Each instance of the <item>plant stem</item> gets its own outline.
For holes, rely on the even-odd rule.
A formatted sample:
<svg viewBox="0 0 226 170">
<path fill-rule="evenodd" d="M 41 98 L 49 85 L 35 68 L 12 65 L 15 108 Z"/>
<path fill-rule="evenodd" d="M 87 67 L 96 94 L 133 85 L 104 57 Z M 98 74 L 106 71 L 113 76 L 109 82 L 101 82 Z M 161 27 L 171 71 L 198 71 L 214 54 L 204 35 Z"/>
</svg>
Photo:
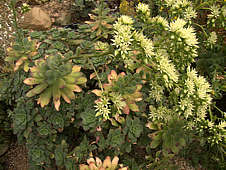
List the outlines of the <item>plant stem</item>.
<svg viewBox="0 0 226 170">
<path fill-rule="evenodd" d="M 63 62 L 66 62 L 70 60 L 82 57 L 82 58 L 86 58 L 99 57 L 107 55 L 112 54 L 112 50 L 109 50 L 109 51 L 99 54 L 100 53 L 96 54 L 98 53 L 94 54 L 81 54 L 81 57 L 80 55 L 76 56 L 78 55 L 72 56 L 69 58 L 65 58 L 64 57 Z"/>
<path fill-rule="evenodd" d="M 208 37 L 208 36 L 203 27 L 203 26 L 200 25 L 196 23 L 193 24 L 201 28 L 206 38 Z"/>
<path fill-rule="evenodd" d="M 221 110 L 220 110 L 215 104 L 214 106 L 222 115 L 226 114 Z"/>
<path fill-rule="evenodd" d="M 16 2 L 16 0 L 11 0 L 10 5 L 13 12 L 13 21 L 14 27 L 16 31 L 16 33 L 20 42 L 22 39 L 18 26 L 17 21 L 17 12 L 15 8 Z"/>
<path fill-rule="evenodd" d="M 102 93 L 104 91 L 103 88 L 100 77 L 99 76 L 91 60 L 88 58 L 88 61 L 92 67 L 97 77 Z"/>
</svg>

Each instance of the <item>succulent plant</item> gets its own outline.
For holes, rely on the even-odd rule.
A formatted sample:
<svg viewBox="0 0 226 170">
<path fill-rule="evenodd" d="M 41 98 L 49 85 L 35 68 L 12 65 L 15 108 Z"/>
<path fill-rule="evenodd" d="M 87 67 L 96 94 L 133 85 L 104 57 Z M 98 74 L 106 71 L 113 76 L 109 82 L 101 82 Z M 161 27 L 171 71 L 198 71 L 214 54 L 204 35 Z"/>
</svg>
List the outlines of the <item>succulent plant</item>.
<svg viewBox="0 0 226 170">
<path fill-rule="evenodd" d="M 128 167 L 122 167 L 122 165 L 120 165 L 120 168 L 116 168 L 118 167 L 118 163 L 119 159 L 117 156 L 114 157 L 112 161 L 111 160 L 111 159 L 108 155 L 103 162 L 97 157 L 96 156 L 96 160 L 93 158 L 88 159 L 87 161 L 88 165 L 82 164 L 80 165 L 79 169 L 82 170 L 128 170 Z"/>
<path fill-rule="evenodd" d="M 115 18 L 112 16 L 111 16 L 107 14 L 111 11 L 109 10 L 111 9 L 107 8 L 106 2 L 105 4 L 102 0 L 102 2 L 97 2 L 97 8 L 96 8 L 91 12 L 94 14 L 88 14 L 91 20 L 92 21 L 85 21 L 85 23 L 89 25 L 89 29 L 86 30 L 89 32 L 91 32 L 92 39 L 93 38 L 96 36 L 100 36 L 100 35 L 104 37 L 104 38 L 108 38 L 108 33 L 109 35 L 111 28 L 112 30 L 112 25 L 110 25 L 114 22 Z"/>
<path fill-rule="evenodd" d="M 139 112 L 139 109 L 135 102 L 143 100 L 142 99 L 142 94 L 140 91 L 142 87 L 142 85 L 136 85 L 136 88 L 134 92 L 132 93 L 128 93 L 120 94 L 122 99 L 121 102 L 125 102 L 127 104 L 124 104 L 123 111 L 125 114 L 129 114 L 130 110 L 131 110 L 135 112 Z M 96 89 L 91 92 L 95 93 L 98 96 L 103 96 L 103 94 L 106 94 L 111 97 L 109 98 L 115 97 L 115 94 L 118 94 L 118 92 L 114 90 L 114 86 L 116 86 L 116 82 L 119 81 L 119 78 L 123 78 L 125 75 L 125 73 L 123 72 L 118 75 L 117 74 L 114 70 L 111 70 L 110 74 L 108 76 L 108 83 L 103 85 L 104 92 L 103 92 L 100 90 Z"/>
<path fill-rule="evenodd" d="M 61 96 L 67 103 L 71 103 L 71 99 L 75 98 L 74 92 L 81 92 L 82 90 L 78 85 L 86 83 L 87 79 L 84 77 L 82 72 L 80 72 L 81 67 L 76 65 L 72 67 L 72 63 L 69 62 L 63 63 L 63 57 L 59 54 L 52 56 L 47 56 L 46 59 L 37 60 L 35 63 L 35 66 L 30 69 L 32 77 L 25 79 L 24 83 L 28 85 L 37 85 L 33 89 L 27 92 L 26 96 L 31 97 L 40 94 L 38 99 L 38 103 L 43 107 L 49 103 L 52 96 L 54 104 L 57 111 L 59 110 Z"/>
<path fill-rule="evenodd" d="M 12 63 L 16 62 L 15 64 L 14 71 L 18 70 L 20 66 L 24 65 L 23 66 L 24 71 L 27 72 L 29 69 L 29 60 L 31 60 L 31 58 L 37 54 L 37 42 L 33 40 L 32 41 L 29 37 L 24 39 L 22 40 L 24 41 L 18 42 L 16 41 L 12 46 L 12 47 L 7 48 L 7 56 L 4 60 L 10 63 Z"/>
</svg>

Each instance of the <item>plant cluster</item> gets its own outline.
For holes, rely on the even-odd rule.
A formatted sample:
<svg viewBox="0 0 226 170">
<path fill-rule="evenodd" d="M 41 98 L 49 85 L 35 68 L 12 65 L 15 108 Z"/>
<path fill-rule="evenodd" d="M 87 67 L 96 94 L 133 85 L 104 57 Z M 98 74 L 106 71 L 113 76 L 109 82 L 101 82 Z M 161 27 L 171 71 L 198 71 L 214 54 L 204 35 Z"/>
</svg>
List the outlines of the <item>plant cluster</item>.
<svg viewBox="0 0 226 170">
<path fill-rule="evenodd" d="M 216 114 L 213 108 L 214 104 L 213 88 L 207 79 L 197 71 L 196 62 L 200 60 L 200 49 L 207 48 L 200 37 L 206 33 L 204 29 L 198 30 L 195 20 L 198 13 L 192 5 L 198 5 L 189 0 L 165 0 L 160 7 L 160 1 L 156 0 L 154 5 L 162 11 L 158 15 L 154 15 L 148 4 L 140 3 L 135 7 L 136 16 L 121 15 L 116 18 L 110 14 L 110 9 L 105 10 L 106 4 L 99 0 L 93 13 L 89 15 L 91 20 L 79 25 L 76 31 L 69 29 L 52 29 L 48 31 L 42 31 L 24 32 L 24 38 L 16 40 L 14 44 L 8 50 L 8 55 L 5 59 L 12 70 L 0 79 L 0 99 L 10 106 L 8 113 L 12 121 L 13 132 L 17 135 L 18 141 L 27 144 L 30 168 L 41 169 L 45 167 L 53 167 L 64 168 L 68 170 L 83 169 L 155 169 L 174 168 L 173 161 L 176 157 L 188 158 L 195 167 L 199 164 L 204 167 L 221 169 L 225 167 L 224 161 L 225 137 L 225 113 L 221 111 L 222 115 Z M 119 161 L 128 167 L 117 166 Z M 201 2 L 196 2 L 201 6 L 206 6 Z M 213 37 L 209 42 L 215 42 Z M 214 72 L 220 74 L 219 69 Z M 112 161 L 109 157 L 114 157 Z M 88 165 L 83 164 L 87 161 Z M 203 28 L 200 24 L 199 28 Z"/>
</svg>

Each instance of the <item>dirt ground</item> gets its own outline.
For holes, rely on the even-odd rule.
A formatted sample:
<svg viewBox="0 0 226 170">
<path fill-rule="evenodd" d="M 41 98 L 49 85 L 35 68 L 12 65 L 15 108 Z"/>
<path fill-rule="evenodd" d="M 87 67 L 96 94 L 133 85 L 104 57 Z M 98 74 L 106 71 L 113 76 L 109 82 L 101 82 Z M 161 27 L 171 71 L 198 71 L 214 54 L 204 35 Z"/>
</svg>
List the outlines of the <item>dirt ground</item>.
<svg viewBox="0 0 226 170">
<path fill-rule="evenodd" d="M 6 165 L 5 170 L 29 170 L 27 154 L 27 151 L 25 146 L 17 144 L 12 144 L 9 150 L 5 156 L 6 161 Z"/>
</svg>

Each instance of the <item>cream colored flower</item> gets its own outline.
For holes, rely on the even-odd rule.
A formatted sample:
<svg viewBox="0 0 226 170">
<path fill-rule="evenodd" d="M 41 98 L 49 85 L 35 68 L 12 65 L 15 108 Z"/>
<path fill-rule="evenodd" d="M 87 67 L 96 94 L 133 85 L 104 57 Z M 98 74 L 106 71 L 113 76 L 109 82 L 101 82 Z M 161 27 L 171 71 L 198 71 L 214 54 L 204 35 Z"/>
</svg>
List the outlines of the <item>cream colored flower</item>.
<svg viewBox="0 0 226 170">
<path fill-rule="evenodd" d="M 149 39 L 144 36 L 142 32 L 137 32 L 135 31 L 133 35 L 134 40 L 135 40 L 139 42 L 141 47 L 143 48 L 146 55 L 146 56 L 150 57 L 154 55 L 153 49 L 154 51 L 154 49 L 152 40 Z"/>
<path fill-rule="evenodd" d="M 178 19 L 170 23 L 170 30 L 171 32 L 175 32 L 179 31 L 186 25 L 186 21 L 180 18 L 178 18 Z"/>
<path fill-rule="evenodd" d="M 133 19 L 130 17 L 126 15 L 122 15 L 118 20 L 120 22 L 124 24 L 128 24 L 129 25 L 133 24 Z"/>
<path fill-rule="evenodd" d="M 219 17 L 220 13 L 220 9 L 219 6 L 214 5 L 210 7 L 211 12 L 212 13 L 207 15 L 209 19 L 210 18 L 215 18 Z"/>
<path fill-rule="evenodd" d="M 143 3 L 139 3 L 137 7 L 137 12 L 141 11 L 146 17 L 149 17 L 150 15 L 150 10 L 148 5 Z"/>
<path fill-rule="evenodd" d="M 159 23 L 160 24 L 167 30 L 169 28 L 169 24 L 167 20 L 164 18 L 160 16 L 155 16 L 157 17 L 154 17 L 150 20 L 153 22 Z"/>
<path fill-rule="evenodd" d="M 185 11 L 185 20 L 189 21 L 193 18 L 196 18 L 197 17 L 197 13 L 196 12 L 193 8 L 194 7 L 189 6 L 191 7 L 186 8 Z"/>
<path fill-rule="evenodd" d="M 211 45 L 214 45 L 217 41 L 217 36 L 216 32 L 212 31 L 214 32 L 211 32 L 209 38 L 207 39 L 207 43 Z"/>
</svg>

